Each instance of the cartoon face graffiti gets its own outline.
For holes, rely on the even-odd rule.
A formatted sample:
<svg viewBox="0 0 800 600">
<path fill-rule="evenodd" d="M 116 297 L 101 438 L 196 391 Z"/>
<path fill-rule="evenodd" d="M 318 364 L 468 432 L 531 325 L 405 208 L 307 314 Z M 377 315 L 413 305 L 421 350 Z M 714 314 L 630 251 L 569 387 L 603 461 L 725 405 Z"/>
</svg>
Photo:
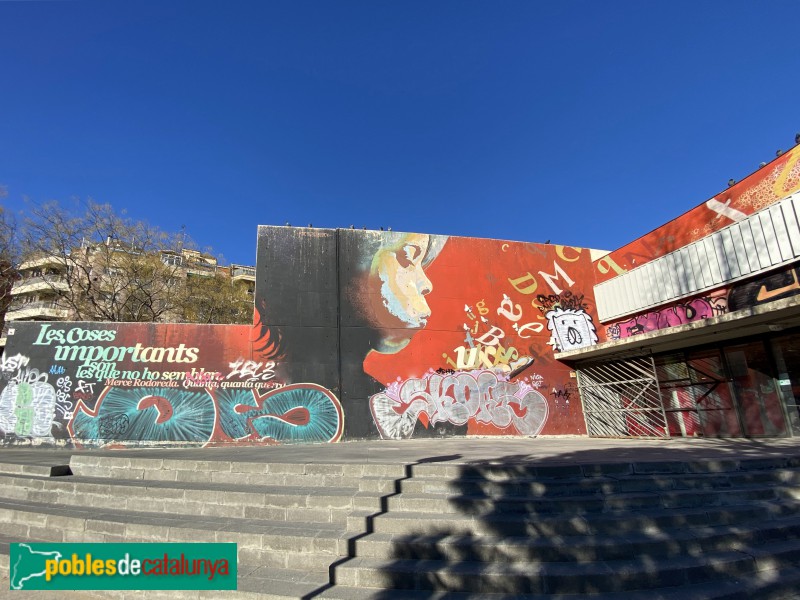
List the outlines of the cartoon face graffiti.
<svg viewBox="0 0 800 600">
<path fill-rule="evenodd" d="M 415 328 L 424 327 L 431 313 L 425 297 L 433 288 L 423 269 L 423 261 L 429 248 L 430 236 L 421 234 L 408 234 L 393 243 L 382 246 L 373 257 L 371 268 L 371 275 L 379 279 L 382 304 L 390 316 L 387 320 L 391 323 L 392 317 L 398 321 L 397 326 Z"/>
<path fill-rule="evenodd" d="M 591 316 L 582 310 L 564 310 L 559 307 L 548 312 L 545 316 L 548 320 L 548 328 L 552 334 L 550 342 L 556 352 L 561 352 L 586 347 L 596 344 L 598 340 Z"/>
</svg>

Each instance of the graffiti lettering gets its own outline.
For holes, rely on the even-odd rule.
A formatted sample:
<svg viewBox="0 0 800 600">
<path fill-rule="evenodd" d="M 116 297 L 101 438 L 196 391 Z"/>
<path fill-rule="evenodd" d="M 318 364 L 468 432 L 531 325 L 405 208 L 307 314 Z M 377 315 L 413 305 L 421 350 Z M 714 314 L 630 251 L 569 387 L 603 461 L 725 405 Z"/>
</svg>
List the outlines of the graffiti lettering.
<svg viewBox="0 0 800 600">
<path fill-rule="evenodd" d="M 500 340 L 505 337 L 505 332 L 498 327 L 492 326 L 490 330 L 475 340 L 480 344 L 487 346 L 495 346 L 499 345 Z"/>
<path fill-rule="evenodd" d="M 403 439 L 410 438 L 421 414 L 425 413 L 431 426 L 442 421 L 456 425 L 463 425 L 472 420 L 478 423 L 490 423 L 501 429 L 513 428 L 517 433 L 524 435 L 536 435 L 544 425 L 548 414 L 547 402 L 540 393 L 524 382 L 509 382 L 503 377 L 492 371 L 474 371 L 450 375 L 442 375 L 430 372 L 423 379 L 410 379 L 402 383 L 391 384 L 384 392 L 372 396 L 369 402 L 373 418 L 380 435 L 387 439 Z"/>
<path fill-rule="evenodd" d="M 10 382 L 0 393 L 0 430 L 6 434 L 12 433 L 21 437 L 33 436 L 38 437 L 49 437 L 55 416 L 56 406 L 56 394 L 54 388 L 49 384 L 37 378 L 30 380 L 24 378 Z M 38 373 L 34 368 L 30 371 Z"/>
<path fill-rule="evenodd" d="M 275 374 L 274 369 L 277 364 L 273 361 L 268 361 L 264 363 L 241 358 L 229 364 L 231 370 L 225 379 L 230 379 L 235 376 L 246 379 L 248 381 L 267 381 L 273 378 Z"/>
<path fill-rule="evenodd" d="M 598 271 L 602 274 L 608 274 L 612 270 L 619 275 L 628 271 L 620 266 L 608 255 L 597 261 L 596 265 Z"/>
<path fill-rule="evenodd" d="M 762 302 L 789 292 L 800 289 L 800 283 L 798 280 L 797 274 L 795 270 L 791 270 L 792 283 L 780 288 L 768 290 L 766 284 L 762 285 L 756 297 L 756 302 Z"/>
<path fill-rule="evenodd" d="M 0 372 L 1 370 L 5 379 L 10 378 L 10 374 L 15 372 L 29 364 L 30 359 L 26 356 L 17 353 L 16 355 L 8 357 L 0 356 Z"/>
<path fill-rule="evenodd" d="M 60 413 L 63 418 L 69 418 L 73 404 L 70 400 L 70 393 L 72 386 L 72 381 L 68 374 L 59 378 L 56 380 L 56 411 Z"/>
<path fill-rule="evenodd" d="M 556 245 L 556 254 L 562 259 L 568 262 L 573 262 L 578 261 L 580 257 L 582 252 L 582 248 L 569 247 L 561 245 Z M 568 258 L 565 254 L 566 248 L 577 252 L 573 258 Z"/>
<path fill-rule="evenodd" d="M 727 302 L 724 294 L 711 297 L 697 298 L 685 303 L 640 315 L 628 320 L 613 324 L 605 330 L 609 339 L 622 339 L 638 334 L 662 329 L 714 317 L 727 311 Z"/>
<path fill-rule="evenodd" d="M 544 384 L 544 380 L 543 376 L 537 373 L 532 373 L 527 379 L 528 384 L 535 389 L 540 389 Z"/>
<path fill-rule="evenodd" d="M 315 384 L 295 384 L 262 393 L 256 390 L 230 389 L 213 391 L 205 389 L 184 390 L 178 387 L 139 386 L 130 388 L 105 387 L 92 411 L 80 400 L 67 426 L 71 438 L 80 445 L 98 445 L 110 440 L 121 441 L 182 442 L 204 445 L 217 441 L 278 442 L 334 442 L 340 440 L 343 429 L 343 414 L 340 403 L 331 392 Z M 222 437 L 218 440 L 212 438 L 216 429 Z"/>
<path fill-rule="evenodd" d="M 554 283 L 562 277 L 563 277 L 569 286 L 573 286 L 574 282 L 555 260 L 553 263 L 555 274 L 548 274 L 543 271 L 539 271 L 539 273 L 548 285 L 556 294 L 560 294 L 563 290 Z"/>
<path fill-rule="evenodd" d="M 499 367 L 507 371 L 511 370 L 510 363 L 520 357 L 518 351 L 512 347 L 506 349 L 499 345 L 497 346 L 480 346 L 468 348 L 462 346 L 455 349 L 457 358 L 456 361 L 457 369 L 462 370 L 468 370 L 477 369 L 483 367 L 488 368 Z"/>
<path fill-rule="evenodd" d="M 534 293 L 538 287 L 538 283 L 533 275 L 529 271 L 525 275 L 516 279 L 508 279 L 509 283 L 520 293 L 528 295 Z M 527 285 L 522 285 L 527 283 Z"/>
<path fill-rule="evenodd" d="M 522 316 L 522 307 L 518 304 L 514 304 L 508 296 L 504 294 L 501 305 L 497 310 L 497 314 L 501 315 L 514 322 L 516 322 L 520 320 Z"/>
<path fill-rule="evenodd" d="M 536 298 L 536 306 L 543 314 L 555 308 L 560 308 L 565 310 L 588 311 L 588 305 L 584 300 L 584 294 L 575 294 L 568 290 L 558 294 L 552 294 L 548 296 L 539 294 Z"/>
<path fill-rule="evenodd" d="M 541 323 L 535 323 L 531 322 L 518 327 L 515 323 L 513 327 L 516 330 L 520 338 L 527 339 L 532 336 L 522 334 L 530 331 L 534 333 L 539 333 L 544 329 L 544 325 Z"/>
</svg>

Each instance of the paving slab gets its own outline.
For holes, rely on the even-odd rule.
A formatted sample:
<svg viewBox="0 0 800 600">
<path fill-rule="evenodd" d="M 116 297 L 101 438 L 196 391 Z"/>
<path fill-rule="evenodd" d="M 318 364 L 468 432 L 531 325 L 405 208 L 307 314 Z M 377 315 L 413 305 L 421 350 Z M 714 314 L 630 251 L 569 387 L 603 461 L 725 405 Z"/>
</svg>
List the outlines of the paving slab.
<svg viewBox="0 0 800 600">
<path fill-rule="evenodd" d="M 295 445 L 198 448 L 144 448 L 81 450 L 58 448 L 11 446 L 0 448 L 0 463 L 22 464 L 42 466 L 68 464 L 72 454 L 136 459 L 140 458 L 204 462 L 221 461 L 229 471 L 231 462 L 284 464 L 407 464 L 435 462 L 457 465 L 466 464 L 509 464 L 562 465 L 637 463 L 641 464 L 674 461 L 717 461 L 770 458 L 785 456 L 800 457 L 800 437 L 771 439 L 700 439 L 682 438 L 660 439 L 616 439 L 573 437 L 463 437 L 432 440 L 381 440 L 342 442 L 333 444 L 299 444 Z"/>
</svg>

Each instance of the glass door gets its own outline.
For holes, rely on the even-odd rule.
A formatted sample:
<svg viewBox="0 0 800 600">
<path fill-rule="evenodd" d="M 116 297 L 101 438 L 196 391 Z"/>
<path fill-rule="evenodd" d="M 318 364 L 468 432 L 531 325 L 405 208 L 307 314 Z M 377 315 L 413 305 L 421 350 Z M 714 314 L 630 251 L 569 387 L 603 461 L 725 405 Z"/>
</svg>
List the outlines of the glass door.
<svg viewBox="0 0 800 600">
<path fill-rule="evenodd" d="M 777 368 L 778 388 L 785 404 L 790 430 L 794 436 L 800 436 L 800 335 L 793 334 L 773 339 L 771 345 Z"/>
<path fill-rule="evenodd" d="M 787 435 L 787 427 L 779 389 L 774 379 L 770 360 L 764 343 L 760 341 L 725 347 L 724 352 L 731 377 L 731 384 L 738 400 L 745 435 L 755 437 L 768 436 L 772 437 Z"/>
</svg>

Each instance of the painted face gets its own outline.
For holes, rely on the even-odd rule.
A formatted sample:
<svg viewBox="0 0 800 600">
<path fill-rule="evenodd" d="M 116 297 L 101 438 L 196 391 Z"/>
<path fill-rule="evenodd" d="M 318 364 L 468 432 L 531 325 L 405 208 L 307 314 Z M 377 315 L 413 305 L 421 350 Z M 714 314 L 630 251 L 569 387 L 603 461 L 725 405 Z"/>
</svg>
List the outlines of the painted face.
<svg viewBox="0 0 800 600">
<path fill-rule="evenodd" d="M 408 328 L 420 328 L 425 326 L 431 314 L 431 310 L 424 296 L 432 291 L 432 286 L 423 269 L 422 263 L 429 246 L 430 236 L 423 234 L 408 234 L 399 239 L 396 243 L 382 247 L 374 256 L 371 267 L 371 276 L 380 279 L 380 292 L 383 306 L 390 315 L 389 321 L 398 320 L 396 326 Z"/>
</svg>

